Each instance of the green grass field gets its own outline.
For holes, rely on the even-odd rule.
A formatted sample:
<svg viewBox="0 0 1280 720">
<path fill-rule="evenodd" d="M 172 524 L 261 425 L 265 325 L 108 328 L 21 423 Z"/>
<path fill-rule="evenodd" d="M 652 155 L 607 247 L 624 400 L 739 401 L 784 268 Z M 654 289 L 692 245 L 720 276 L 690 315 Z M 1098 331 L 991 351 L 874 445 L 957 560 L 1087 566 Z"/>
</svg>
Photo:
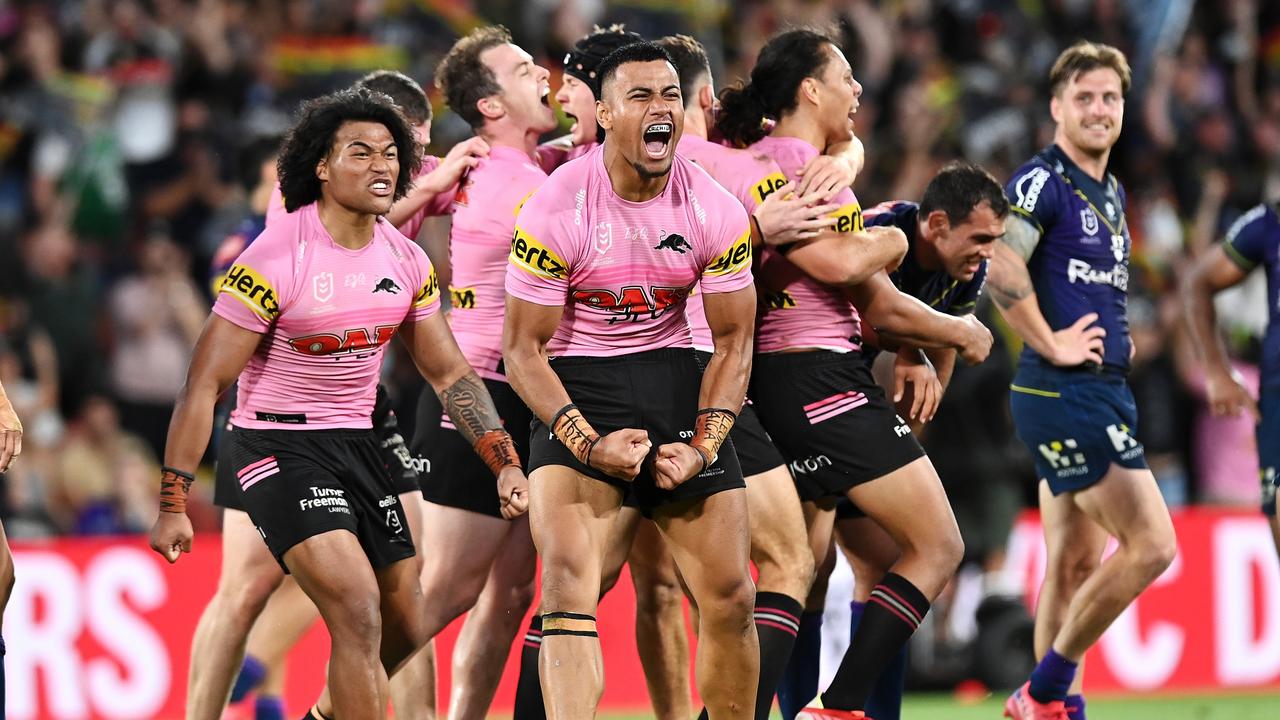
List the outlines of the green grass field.
<svg viewBox="0 0 1280 720">
<path fill-rule="evenodd" d="M 1089 700 L 1087 709 L 1090 720 L 1280 720 L 1280 694 L 1254 694 L 1250 695 L 1206 695 L 1098 698 Z M 1003 699 L 994 697 L 975 703 L 962 704 L 950 695 L 913 695 L 904 703 L 903 720 L 998 720 L 1002 718 Z M 601 714 L 603 720 L 647 720 L 651 715 Z"/>
</svg>

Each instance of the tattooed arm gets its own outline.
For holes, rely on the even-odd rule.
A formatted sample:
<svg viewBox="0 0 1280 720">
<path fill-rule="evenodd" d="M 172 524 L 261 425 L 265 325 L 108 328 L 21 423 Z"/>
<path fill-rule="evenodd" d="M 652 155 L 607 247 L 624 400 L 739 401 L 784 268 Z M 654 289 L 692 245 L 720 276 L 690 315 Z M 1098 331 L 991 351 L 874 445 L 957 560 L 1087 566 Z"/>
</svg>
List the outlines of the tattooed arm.
<svg viewBox="0 0 1280 720">
<path fill-rule="evenodd" d="M 1096 313 L 1088 313 L 1077 320 L 1072 326 L 1056 331 L 1051 328 L 1040 309 L 1027 265 L 1041 238 L 1039 229 L 1013 212 L 1006 220 L 1006 233 L 997 244 L 990 264 L 987 285 L 994 301 L 1008 323 L 1029 346 L 1052 364 L 1062 366 L 1075 366 L 1087 362 L 1101 364 L 1104 330 L 1100 327 L 1090 327 L 1098 317 Z"/>
<path fill-rule="evenodd" d="M 400 334 L 420 372 L 437 393 L 446 412 L 458 430 L 498 478 L 503 516 L 510 518 L 522 514 L 527 508 L 528 496 L 527 483 L 511 436 L 503 429 L 502 420 L 484 384 L 461 353 L 442 313 L 437 313 L 421 320 L 402 324 Z"/>
</svg>

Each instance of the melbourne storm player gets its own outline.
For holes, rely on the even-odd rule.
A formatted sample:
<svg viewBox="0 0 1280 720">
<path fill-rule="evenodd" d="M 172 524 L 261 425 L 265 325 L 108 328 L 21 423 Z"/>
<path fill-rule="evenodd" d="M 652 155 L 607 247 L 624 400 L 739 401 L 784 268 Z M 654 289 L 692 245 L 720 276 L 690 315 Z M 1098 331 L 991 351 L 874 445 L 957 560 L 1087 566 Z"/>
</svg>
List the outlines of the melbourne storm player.
<svg viewBox="0 0 1280 720">
<path fill-rule="evenodd" d="M 426 255 L 381 218 L 408 188 L 419 161 L 411 127 L 386 96 L 361 90 L 339 92 L 308 104 L 280 154 L 280 181 L 289 213 L 250 246 L 227 275 L 212 314 L 196 346 L 187 380 L 174 408 L 161 479 L 161 511 L 152 532 L 152 547 L 172 562 L 191 549 L 192 531 L 184 509 L 194 466 L 206 447 L 217 397 L 239 376 L 231 454 L 247 511 L 273 553 L 318 607 L 331 635 L 330 678 L 338 716 L 375 717 L 385 711 L 386 676 L 425 641 L 421 623 L 424 607 L 407 521 L 370 428 L 377 376 L 385 343 L 399 330 L 424 376 L 440 390 L 458 425 L 466 427 L 512 502 L 523 505 L 527 487 L 514 449 L 481 383 L 457 349 L 439 309 L 438 285 Z"/>
<path fill-rule="evenodd" d="M 727 436 L 742 403 L 750 361 L 755 295 L 751 280 L 749 226 L 743 207 L 697 167 L 674 154 L 684 121 L 679 79 L 665 52 L 650 43 L 636 43 L 613 52 L 600 68 L 602 95 L 595 114 L 607 137 L 602 146 L 558 169 L 521 209 L 508 270 L 504 354 L 509 380 L 537 417 L 532 435 L 530 468 L 536 479 L 530 526 L 543 561 L 543 636 L 540 665 L 548 718 L 592 717 L 604 684 L 595 621 L 603 551 L 628 484 L 633 487 L 641 510 L 655 519 L 700 610 L 697 680 L 712 718 L 752 718 L 758 667 L 756 637 L 751 620 L 754 591 L 748 569 L 747 511 L 742 476 Z M 699 281 L 716 348 L 704 375 L 698 371 L 685 312 L 685 297 Z"/>
<path fill-rule="evenodd" d="M 1110 46 L 1081 42 L 1062 52 L 1052 68 L 1050 109 L 1056 125 L 1054 141 L 1017 171 L 1006 188 L 1012 207 L 1003 241 L 997 244 L 988 279 L 994 301 L 1026 343 L 1011 388 L 1011 407 L 1016 432 L 1035 458 L 1048 561 L 1036 617 L 1036 652 L 1042 659 L 1027 683 L 1010 697 L 1005 713 L 1018 720 L 1063 717 L 1070 688 L 1080 688 L 1079 662 L 1110 624 L 1172 561 L 1177 545 L 1168 511 L 1134 433 L 1137 421 L 1135 403 L 1126 381 L 1132 350 L 1126 315 L 1130 239 L 1125 217 L 1125 195 L 1117 180 L 1106 171 L 1110 151 L 1119 136 L 1131 70 L 1122 54 Z M 1117 538 L 1120 548 L 1103 562 L 1100 558 L 1109 535 Z M 1074 698 L 1070 705 L 1083 715 L 1082 701 Z"/>
<path fill-rule="evenodd" d="M 1002 235 L 1009 206 L 1001 184 L 981 167 L 958 161 L 944 167 L 928 184 L 920 202 L 890 201 L 864 211 L 866 226 L 895 226 L 904 232 L 909 246 L 900 266 L 888 275 L 894 286 L 939 312 L 959 316 L 972 314 L 984 287 L 988 261 L 998 237 Z M 895 351 L 893 395 L 900 415 L 921 424 L 932 419 L 946 389 L 957 358 L 953 348 L 919 348 L 896 339 L 874 314 L 863 314 L 863 355 L 869 367 L 882 350 Z M 847 499 L 839 500 L 836 510 L 836 535 L 854 571 L 855 585 L 850 617 L 854 632 L 874 586 L 899 558 L 899 549 L 888 534 Z M 867 703 L 866 712 L 877 720 L 896 720 L 900 715 L 906 656 L 904 651 L 881 675 Z M 791 671 L 807 673 L 805 688 L 817 688 L 819 645 L 808 644 L 809 657 L 796 657 Z M 806 604 L 820 612 L 826 600 L 825 573 Z"/>
<path fill-rule="evenodd" d="M 1181 290 L 1192 336 L 1206 367 L 1208 400 L 1213 413 L 1235 415 L 1247 408 L 1258 422 L 1256 434 L 1260 465 L 1262 511 L 1268 518 L 1276 546 L 1280 552 L 1280 519 L 1277 515 L 1276 491 L 1280 478 L 1280 211 L 1274 203 L 1253 207 L 1238 219 L 1228 231 L 1224 242 L 1199 258 Z M 1232 371 L 1216 328 L 1216 318 L 1213 294 L 1242 282 L 1253 269 L 1261 266 L 1267 276 L 1268 322 L 1263 345 L 1260 397 L 1257 402 Z"/>
</svg>

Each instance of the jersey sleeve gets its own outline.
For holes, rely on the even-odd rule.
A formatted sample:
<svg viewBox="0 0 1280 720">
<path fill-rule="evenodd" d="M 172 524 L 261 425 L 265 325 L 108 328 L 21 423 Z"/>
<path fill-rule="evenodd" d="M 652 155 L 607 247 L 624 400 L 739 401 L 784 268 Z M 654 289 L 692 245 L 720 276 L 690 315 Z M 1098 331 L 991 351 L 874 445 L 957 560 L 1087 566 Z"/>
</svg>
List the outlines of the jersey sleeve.
<svg viewBox="0 0 1280 720">
<path fill-rule="evenodd" d="M 745 209 L 750 215 L 770 195 L 788 181 L 775 161 L 766 157 L 761 157 L 756 162 L 752 173 L 753 177 L 748 178 L 749 182 L 747 192 L 743 193 L 735 193 Z"/>
<path fill-rule="evenodd" d="M 568 294 L 570 269 L 566 258 L 570 257 L 569 249 L 573 239 L 573 227 L 567 220 L 569 213 L 558 210 L 555 206 L 555 192 L 547 183 L 526 200 L 518 213 L 509 256 L 505 285 L 507 293 L 519 299 L 545 306 L 563 306 Z"/>
<path fill-rule="evenodd" d="M 292 248 L 286 228 L 293 228 L 293 223 L 281 222 L 269 228 L 243 251 L 227 271 L 219 286 L 213 312 L 238 326 L 259 333 L 267 332 L 282 311 L 283 298 L 288 296 L 293 273 Z"/>
<path fill-rule="evenodd" d="M 1048 168 L 1037 162 L 1032 162 L 1025 165 L 1016 172 L 1006 187 L 1006 193 L 1013 213 L 1029 222 L 1043 234 L 1056 224 L 1063 204 L 1061 179 L 1053 177 L 1054 173 Z"/>
<path fill-rule="evenodd" d="M 1235 221 L 1227 232 L 1223 247 L 1227 254 L 1242 270 L 1249 271 L 1264 261 L 1268 245 L 1280 242 L 1280 225 L 1264 204 L 1251 209 Z"/>
<path fill-rule="evenodd" d="M 752 260 L 751 235 L 747 213 L 739 201 L 718 187 L 706 186 L 699 195 L 707 198 L 708 212 L 704 227 L 704 242 L 702 246 L 705 250 L 701 280 L 701 291 L 705 293 L 727 293 L 743 289 L 752 283 L 751 264 Z"/>
<path fill-rule="evenodd" d="M 441 308 L 441 297 L 438 279 L 433 266 L 425 252 L 421 248 L 411 241 L 405 241 L 413 255 L 414 268 L 420 280 L 417 284 L 417 289 L 412 303 L 405 319 L 409 323 L 423 320 L 437 314 Z"/>
</svg>

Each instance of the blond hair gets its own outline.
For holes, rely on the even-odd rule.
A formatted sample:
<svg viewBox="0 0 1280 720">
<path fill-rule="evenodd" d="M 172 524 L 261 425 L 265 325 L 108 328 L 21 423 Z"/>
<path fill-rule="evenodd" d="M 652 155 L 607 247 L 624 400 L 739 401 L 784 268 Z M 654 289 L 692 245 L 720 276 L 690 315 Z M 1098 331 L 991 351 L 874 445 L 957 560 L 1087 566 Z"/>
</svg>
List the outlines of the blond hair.
<svg viewBox="0 0 1280 720">
<path fill-rule="evenodd" d="M 1080 41 L 1064 50 L 1055 61 L 1050 72 L 1051 93 L 1057 97 L 1067 84 L 1081 74 L 1100 68 L 1109 68 L 1116 72 L 1120 79 L 1123 93 L 1127 93 L 1131 84 L 1131 69 L 1123 53 L 1119 50 L 1106 44 Z"/>
</svg>

